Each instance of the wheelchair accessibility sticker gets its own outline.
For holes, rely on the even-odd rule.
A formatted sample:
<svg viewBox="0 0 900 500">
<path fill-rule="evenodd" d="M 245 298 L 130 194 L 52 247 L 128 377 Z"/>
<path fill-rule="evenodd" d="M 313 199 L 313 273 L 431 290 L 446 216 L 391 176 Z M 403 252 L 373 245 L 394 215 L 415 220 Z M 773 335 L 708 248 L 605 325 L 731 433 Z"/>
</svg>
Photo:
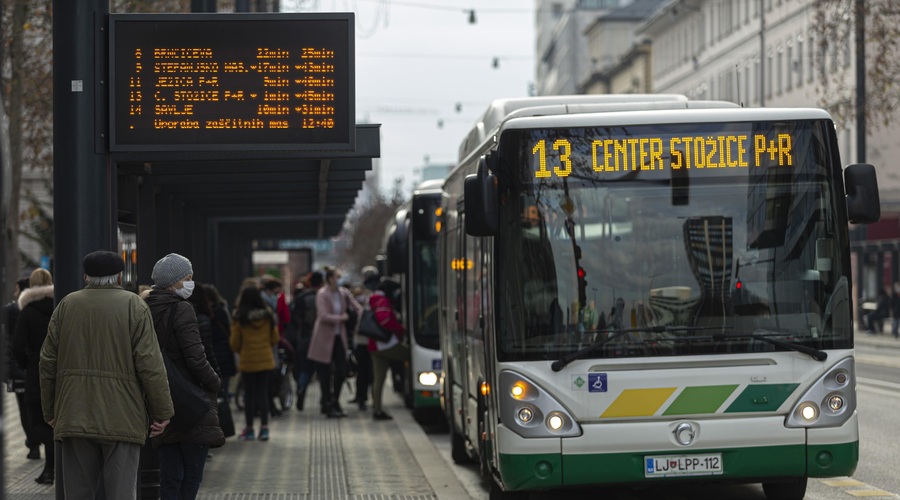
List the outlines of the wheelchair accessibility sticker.
<svg viewBox="0 0 900 500">
<path fill-rule="evenodd" d="M 587 385 L 589 392 L 607 392 L 607 373 L 589 373 L 588 376 L 588 385 Z"/>
</svg>

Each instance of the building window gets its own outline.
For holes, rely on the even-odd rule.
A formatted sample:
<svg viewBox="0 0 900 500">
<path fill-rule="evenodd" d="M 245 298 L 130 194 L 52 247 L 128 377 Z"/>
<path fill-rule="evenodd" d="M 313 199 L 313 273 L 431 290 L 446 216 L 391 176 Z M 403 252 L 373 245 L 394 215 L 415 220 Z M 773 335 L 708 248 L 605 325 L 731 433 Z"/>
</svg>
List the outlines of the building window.
<svg viewBox="0 0 900 500">
<path fill-rule="evenodd" d="M 744 72 L 745 85 L 744 86 L 744 95 L 741 104 L 747 103 L 748 104 L 751 102 L 753 94 L 752 78 L 751 71 L 751 67 L 748 63 L 745 67 Z"/>
<path fill-rule="evenodd" d="M 783 81 L 784 61 L 784 57 L 783 51 L 781 47 L 777 48 L 776 63 L 776 94 L 781 95 L 783 91 Z"/>
<path fill-rule="evenodd" d="M 791 91 L 793 87 L 793 68 L 794 64 L 793 55 L 793 47 L 790 41 L 787 46 L 786 53 L 786 63 L 785 70 L 787 77 L 785 80 L 786 82 L 786 90 Z"/>
<path fill-rule="evenodd" d="M 802 88 L 803 82 L 804 68 L 803 39 L 802 35 L 798 37 L 797 50 L 797 59 L 796 63 L 797 77 L 797 86 Z"/>
<path fill-rule="evenodd" d="M 760 60 L 755 58 L 754 63 L 754 68 L 753 72 L 754 78 L 754 87 L 752 95 L 752 103 L 760 103 L 760 93 L 762 90 L 762 82 L 758 81 L 760 76 Z"/>
<path fill-rule="evenodd" d="M 814 79 L 815 73 L 815 56 L 816 52 L 815 47 L 815 39 L 810 35 L 808 46 L 808 70 L 807 81 L 811 83 Z"/>
<path fill-rule="evenodd" d="M 773 55 L 770 51 L 767 56 L 766 63 L 766 97 L 771 99 L 773 88 L 773 81 L 774 59 Z"/>
</svg>

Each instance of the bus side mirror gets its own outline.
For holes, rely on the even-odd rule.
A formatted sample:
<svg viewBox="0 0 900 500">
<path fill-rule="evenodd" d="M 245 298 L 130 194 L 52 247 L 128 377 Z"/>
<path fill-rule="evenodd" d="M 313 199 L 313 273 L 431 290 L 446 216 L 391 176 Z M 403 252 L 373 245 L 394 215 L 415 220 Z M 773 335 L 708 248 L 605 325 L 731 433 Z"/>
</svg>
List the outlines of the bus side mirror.
<svg viewBox="0 0 900 500">
<path fill-rule="evenodd" d="M 479 162 L 477 173 L 468 175 L 465 179 L 464 190 L 465 223 L 466 233 L 472 236 L 494 236 L 498 228 L 498 198 L 496 177 L 488 172 L 487 160 L 483 155 Z"/>
<path fill-rule="evenodd" d="M 851 164 L 845 168 L 844 173 L 848 218 L 850 223 L 859 224 L 868 224 L 880 220 L 880 202 L 875 169 L 873 165 L 867 164 Z"/>
</svg>

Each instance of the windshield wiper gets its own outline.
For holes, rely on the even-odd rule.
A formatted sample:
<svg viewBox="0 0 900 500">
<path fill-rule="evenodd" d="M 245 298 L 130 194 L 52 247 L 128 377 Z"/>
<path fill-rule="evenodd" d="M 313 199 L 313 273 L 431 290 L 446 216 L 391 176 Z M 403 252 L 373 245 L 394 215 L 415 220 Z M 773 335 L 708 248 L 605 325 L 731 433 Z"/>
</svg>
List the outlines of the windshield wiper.
<svg viewBox="0 0 900 500">
<path fill-rule="evenodd" d="M 750 338 L 771 344 L 786 349 L 806 354 L 818 361 L 825 361 L 827 358 L 827 353 L 823 351 L 810 347 L 773 338 L 769 335 L 785 335 L 781 333 L 764 330 L 757 330 L 752 333 L 734 334 L 713 334 L 712 339 L 717 341 L 741 338 Z"/>
<path fill-rule="evenodd" d="M 564 356 L 551 364 L 551 369 L 556 372 L 561 370 L 570 363 L 586 354 L 591 352 L 624 335 L 630 333 L 664 333 L 689 332 L 714 329 L 718 330 L 731 328 L 722 326 L 710 327 L 674 326 L 651 326 L 619 330 L 598 330 L 583 332 L 590 333 L 613 332 L 608 337 L 596 341 L 590 345 L 573 353 Z"/>
</svg>

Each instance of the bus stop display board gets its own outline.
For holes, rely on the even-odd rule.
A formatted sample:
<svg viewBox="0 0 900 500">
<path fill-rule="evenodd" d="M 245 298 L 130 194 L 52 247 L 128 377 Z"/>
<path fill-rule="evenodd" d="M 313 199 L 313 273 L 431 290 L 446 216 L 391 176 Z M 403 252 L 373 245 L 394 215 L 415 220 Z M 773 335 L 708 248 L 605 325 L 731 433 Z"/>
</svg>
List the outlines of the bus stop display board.
<svg viewBox="0 0 900 500">
<path fill-rule="evenodd" d="M 354 27 L 352 13 L 330 14 L 110 14 L 110 151 L 212 151 L 216 150 L 305 151 L 353 150 L 355 143 Z"/>
</svg>

